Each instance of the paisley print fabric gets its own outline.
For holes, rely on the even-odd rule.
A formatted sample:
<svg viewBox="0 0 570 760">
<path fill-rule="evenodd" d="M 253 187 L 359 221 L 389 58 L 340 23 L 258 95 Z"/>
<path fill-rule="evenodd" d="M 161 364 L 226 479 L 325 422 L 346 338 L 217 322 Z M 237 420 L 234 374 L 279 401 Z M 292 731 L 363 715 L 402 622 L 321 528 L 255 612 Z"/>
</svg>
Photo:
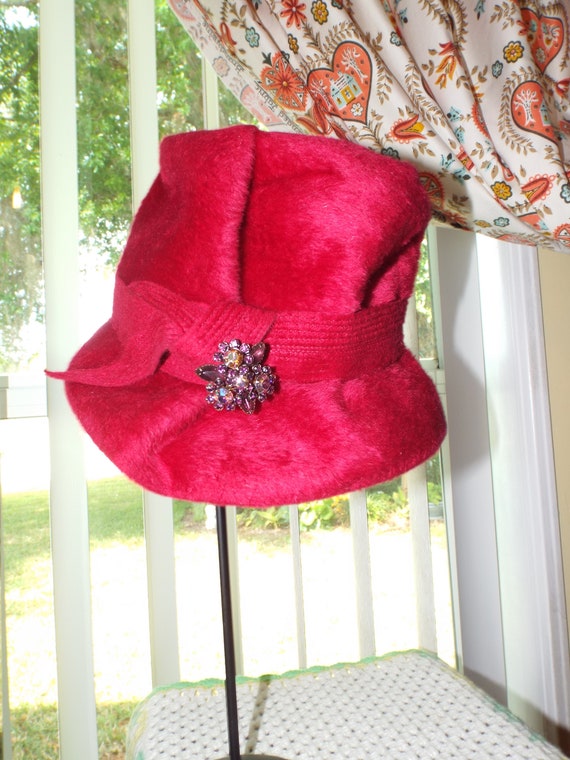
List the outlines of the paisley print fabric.
<svg viewBox="0 0 570 760">
<path fill-rule="evenodd" d="M 496 238 L 570 252 L 570 85 L 570 0 L 282 0 L 169 0 L 172 9 L 224 82 L 256 118 L 269 129 L 305 132 L 352 140 L 414 164 L 431 199 L 434 218 L 453 226 L 485 233 Z"/>
</svg>

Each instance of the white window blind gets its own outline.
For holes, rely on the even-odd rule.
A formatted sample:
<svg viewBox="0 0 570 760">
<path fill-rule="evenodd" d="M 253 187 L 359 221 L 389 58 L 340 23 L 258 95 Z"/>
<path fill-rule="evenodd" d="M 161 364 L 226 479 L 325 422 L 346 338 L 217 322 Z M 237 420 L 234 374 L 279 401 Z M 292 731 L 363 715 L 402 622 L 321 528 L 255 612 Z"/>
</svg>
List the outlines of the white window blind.
<svg viewBox="0 0 570 760">
<path fill-rule="evenodd" d="M 89 547 L 86 491 L 80 431 L 68 405 L 61 385 L 50 381 L 48 388 L 51 473 L 50 513 L 56 638 L 60 744 L 61 758 L 96 760 L 98 753 L 95 704 L 90 602 Z M 65 366 L 78 344 L 78 238 L 77 153 L 75 111 L 75 56 L 74 3 L 69 0 L 49 0 L 40 4 L 40 98 L 41 118 L 42 223 L 46 307 L 47 359 L 49 366 Z"/>
</svg>

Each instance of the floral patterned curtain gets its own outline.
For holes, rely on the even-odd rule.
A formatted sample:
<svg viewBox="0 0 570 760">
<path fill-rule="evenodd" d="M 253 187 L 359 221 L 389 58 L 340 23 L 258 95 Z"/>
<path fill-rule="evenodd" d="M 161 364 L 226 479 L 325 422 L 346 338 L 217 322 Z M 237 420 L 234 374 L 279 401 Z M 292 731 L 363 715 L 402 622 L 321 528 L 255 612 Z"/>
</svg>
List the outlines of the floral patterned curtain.
<svg viewBox="0 0 570 760">
<path fill-rule="evenodd" d="M 570 251 L 570 47 L 568 37 L 570 0 L 168 0 L 175 14 L 234 95 L 269 129 L 301 131 L 348 139 L 414 163 L 430 196 L 435 219 L 460 228 L 478 231 L 505 240 Z"/>
</svg>

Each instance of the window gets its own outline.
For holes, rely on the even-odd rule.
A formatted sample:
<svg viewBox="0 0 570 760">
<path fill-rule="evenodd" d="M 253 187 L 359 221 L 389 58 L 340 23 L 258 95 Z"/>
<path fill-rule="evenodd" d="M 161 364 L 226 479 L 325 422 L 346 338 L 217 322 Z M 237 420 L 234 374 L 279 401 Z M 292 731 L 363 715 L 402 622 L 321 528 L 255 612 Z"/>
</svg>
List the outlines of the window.
<svg viewBox="0 0 570 760">
<path fill-rule="evenodd" d="M 75 4 L 77 47 L 70 36 L 69 7 L 61 0 L 42 4 L 44 55 L 62 67 L 54 80 L 45 69 L 43 126 L 44 177 L 50 188 L 44 198 L 45 272 L 41 267 L 37 31 L 38 3 L 0 3 L 2 57 L 0 115 L 4 123 L 0 150 L 0 275 L 3 279 L 0 319 L 0 393 L 3 503 L 11 713 L 18 750 L 32 757 L 29 701 L 40 702 L 41 732 L 51 737 L 57 681 L 60 710 L 60 742 L 63 760 L 98 757 L 95 706 L 108 752 L 117 744 L 134 703 L 150 689 L 152 648 L 162 651 L 161 673 L 178 671 L 178 655 L 168 647 L 180 644 L 183 678 L 222 674 L 219 645 L 210 661 L 205 660 L 205 614 L 219 635 L 214 547 L 205 505 L 159 504 L 145 508 L 147 547 L 142 544 L 143 524 L 139 490 L 123 479 L 78 432 L 59 390 L 50 397 L 51 432 L 48 437 L 42 370 L 46 363 L 44 325 L 50 330 L 50 362 L 64 364 L 76 346 L 109 316 L 113 269 L 127 234 L 132 213 L 131 151 L 132 109 L 127 92 L 134 73 L 127 42 L 128 7 L 110 1 Z M 295 667 L 298 608 L 289 567 L 296 531 L 287 527 L 298 518 L 302 529 L 298 556 L 306 583 L 303 609 L 308 633 L 305 654 L 309 663 L 359 657 L 360 644 L 352 611 L 359 595 L 338 568 L 352 565 L 353 551 L 347 529 L 349 519 L 363 522 L 362 495 L 305 506 L 298 515 L 286 509 L 236 515 L 243 537 L 238 543 L 244 641 L 243 659 L 246 672 Z M 465 634 L 452 626 L 448 573 L 450 555 L 454 605 L 471 624 L 494 593 L 498 618 L 506 608 L 516 625 L 515 606 L 500 598 L 498 576 L 490 580 L 482 604 L 465 581 L 477 565 L 469 550 L 485 542 L 496 552 L 495 536 L 481 538 L 461 513 L 450 515 L 450 548 L 442 522 L 443 492 L 449 493 L 449 449 L 441 457 L 427 464 L 428 492 L 420 528 L 424 560 L 433 558 L 437 643 L 440 656 L 455 660 L 454 633 L 459 632 L 460 661 L 476 674 L 479 660 L 468 647 L 479 637 L 479 650 L 488 644 L 475 625 Z M 422 257 L 417 294 L 419 355 L 443 392 L 441 360 L 453 381 L 453 429 L 461 430 L 465 404 L 460 373 L 468 338 L 457 348 L 453 331 L 459 323 L 471 325 L 482 307 L 475 294 L 468 315 L 458 320 L 451 307 L 467 305 L 460 268 L 473 253 L 463 239 L 455 247 L 437 231 L 439 251 Z M 158 102 L 151 93 L 151 108 L 158 108 L 160 135 L 201 127 L 205 112 L 201 95 L 202 60 L 162 0 L 156 3 L 156 26 L 147 3 L 131 4 L 130 12 L 156 36 Z M 416 623 L 417 582 L 409 572 L 417 553 L 411 531 L 387 530 L 385 521 L 371 530 L 371 582 L 376 617 L 366 622 L 377 651 L 417 645 Z M 368 490 L 369 521 L 388 515 L 388 528 L 412 521 L 403 498 L 412 481 L 403 480 Z M 149 642 L 146 608 L 174 594 L 174 585 L 160 584 L 147 595 L 145 566 L 164 571 L 169 550 L 178 578 L 178 627 L 156 613 Z M 266 593 L 276 628 L 271 662 L 259 657 L 262 605 L 257 604 L 253 559 L 273 563 Z M 432 317 L 429 259 L 445 272 L 444 329 Z M 222 125 L 250 119 L 227 93 L 220 93 Z M 454 470 L 455 497 L 475 492 L 459 462 Z M 404 626 L 390 628 L 394 603 L 404 608 Z M 485 492 L 486 516 L 494 526 L 493 488 Z M 131 44 L 148 59 L 150 50 L 137 40 L 131 23 Z M 47 491 L 50 446 L 53 476 L 50 515 Z M 455 453 L 469 450 L 470 434 L 456 441 Z M 487 420 L 485 388 L 475 413 Z M 269 524 L 262 541 L 251 541 L 262 521 Z M 137 674 L 137 682 L 116 678 L 116 672 Z M 465 277 L 470 288 L 477 284 L 477 274 L 470 270 Z M 508 545 L 511 529 L 502 525 L 502 546 Z M 28 638 L 23 628 L 33 617 L 33 636 Z M 116 724 L 118 734 L 106 734 L 105 722 Z M 77 115 L 77 162 L 72 139 Z M 71 77 L 76 49 L 77 85 Z M 517 659 L 512 654 L 508 666 L 516 673 Z M 110 641 L 123 645 L 110 656 Z M 324 596 L 331 587 L 342 600 Z M 323 585 L 323 570 L 334 583 Z M 89 481 L 88 513 L 84 477 Z M 46 648 L 37 645 L 38 629 Z"/>
</svg>

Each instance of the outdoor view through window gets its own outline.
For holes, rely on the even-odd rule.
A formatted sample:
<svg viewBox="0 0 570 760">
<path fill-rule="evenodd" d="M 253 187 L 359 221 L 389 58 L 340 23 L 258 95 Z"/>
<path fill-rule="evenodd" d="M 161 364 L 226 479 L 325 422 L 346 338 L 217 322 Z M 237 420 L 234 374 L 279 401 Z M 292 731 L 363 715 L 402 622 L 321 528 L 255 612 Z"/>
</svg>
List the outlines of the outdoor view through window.
<svg viewBox="0 0 570 760">
<path fill-rule="evenodd" d="M 50 548 L 48 431 L 44 371 L 46 364 L 41 230 L 38 23 L 38 0 L 0 0 L 0 369 L 0 451 L 2 587 L 0 632 L 5 656 L 1 707 L 10 727 L 14 758 L 58 758 L 56 661 Z M 75 4 L 79 218 L 78 265 L 81 281 L 80 327 L 85 340 L 110 316 L 114 270 L 126 240 L 132 218 L 126 1 L 86 0 Z M 140 489 L 125 479 L 86 438 L 85 450 L 88 485 L 95 682 L 101 758 L 124 758 L 125 728 L 133 708 L 151 689 L 143 522 Z M 294 594 L 291 567 L 290 510 L 286 506 L 264 510 L 237 510 L 243 663 L 247 676 L 298 668 Z M 307 663 L 312 665 L 359 659 L 348 496 L 339 496 L 299 507 L 303 569 Z M 181 677 L 188 681 L 223 676 L 216 538 L 208 505 L 174 502 L 174 513 Z M 416 600 L 406 476 L 368 490 L 367 496 L 377 652 L 418 647 Z M 156 0 L 157 104 L 160 136 L 204 127 L 201 55 L 163 0 Z M 455 660 L 440 464 L 437 456 L 426 465 L 439 655 L 454 664 Z M 435 373 L 437 362 L 428 251 L 426 242 L 416 283 L 418 353 Z M 220 126 L 254 121 L 229 92 L 219 90 Z"/>
</svg>

